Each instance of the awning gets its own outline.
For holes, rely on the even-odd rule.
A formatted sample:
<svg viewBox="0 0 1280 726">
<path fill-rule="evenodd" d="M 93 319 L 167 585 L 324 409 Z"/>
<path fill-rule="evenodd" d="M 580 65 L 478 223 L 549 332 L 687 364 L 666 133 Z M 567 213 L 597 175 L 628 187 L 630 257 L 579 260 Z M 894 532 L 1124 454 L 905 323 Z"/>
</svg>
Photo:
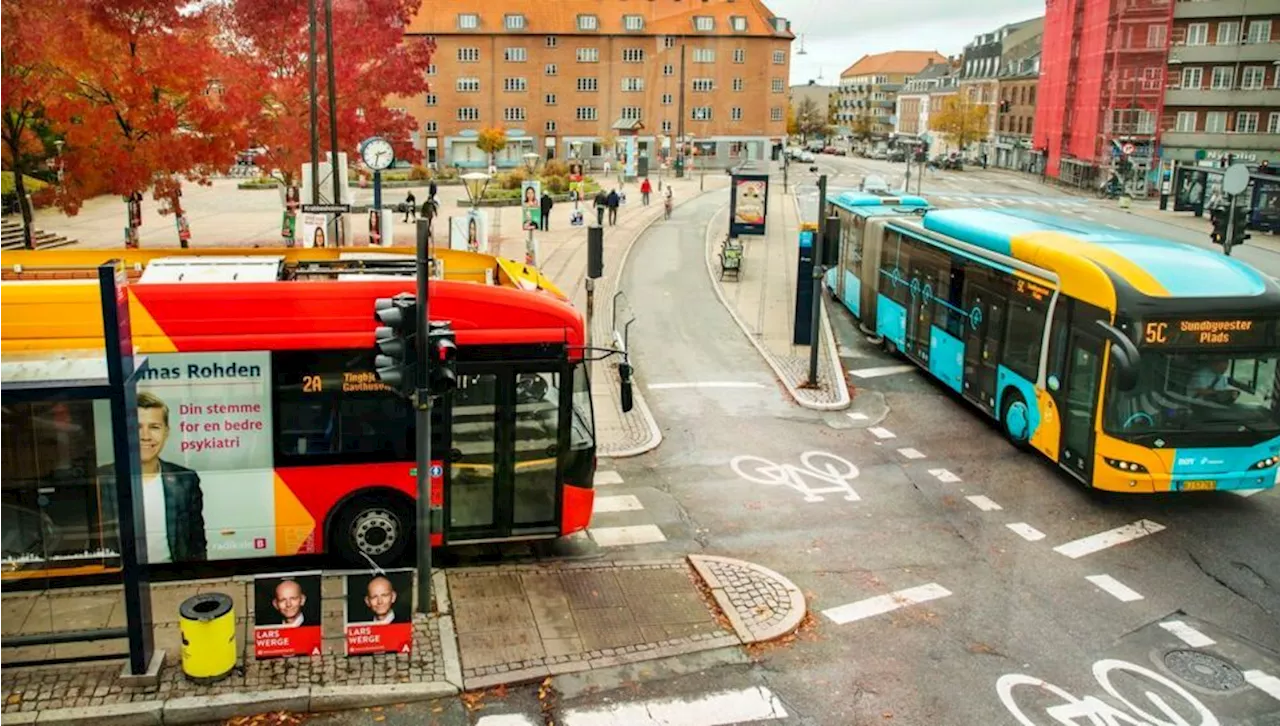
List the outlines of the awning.
<svg viewBox="0 0 1280 726">
<path fill-rule="evenodd" d="M 638 119 L 630 119 L 620 118 L 612 124 L 611 129 L 617 131 L 638 131 L 644 128 L 643 123 Z"/>
</svg>

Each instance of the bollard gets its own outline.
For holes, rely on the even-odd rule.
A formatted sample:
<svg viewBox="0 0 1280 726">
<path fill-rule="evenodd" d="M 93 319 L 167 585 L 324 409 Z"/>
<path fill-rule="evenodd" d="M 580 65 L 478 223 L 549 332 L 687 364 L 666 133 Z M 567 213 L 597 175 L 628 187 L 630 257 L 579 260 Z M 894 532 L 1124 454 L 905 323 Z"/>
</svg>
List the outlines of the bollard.
<svg viewBox="0 0 1280 726">
<path fill-rule="evenodd" d="M 182 643 L 182 668 L 188 679 L 198 683 L 212 683 L 226 678 L 236 665 L 235 616 L 232 599 L 222 593 L 207 593 L 194 596 L 183 602 L 179 608 Z"/>
</svg>

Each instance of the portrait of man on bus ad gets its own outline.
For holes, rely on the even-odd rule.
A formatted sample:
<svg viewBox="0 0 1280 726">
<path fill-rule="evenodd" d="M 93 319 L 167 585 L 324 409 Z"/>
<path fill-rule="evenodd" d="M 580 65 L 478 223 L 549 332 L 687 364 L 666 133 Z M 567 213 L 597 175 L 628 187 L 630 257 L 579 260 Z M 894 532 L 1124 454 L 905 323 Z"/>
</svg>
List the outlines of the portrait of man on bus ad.
<svg viewBox="0 0 1280 726">
<path fill-rule="evenodd" d="M 348 575 L 346 579 L 345 616 L 346 654 L 350 655 L 392 652 L 411 652 L 413 635 L 412 616 L 413 570 L 396 570 Z"/>
<path fill-rule="evenodd" d="M 276 534 L 269 354 L 262 352 L 240 353 L 184 353 L 151 355 L 136 395 L 142 497 L 147 563 L 160 564 L 292 554 L 276 552 Z M 111 426 L 106 422 L 94 427 L 105 520 L 116 524 L 114 467 L 110 465 Z"/>
<path fill-rule="evenodd" d="M 321 602 L 321 575 L 316 572 L 256 576 L 254 580 L 254 623 L 255 657 L 259 659 L 320 654 L 322 641 Z"/>
</svg>

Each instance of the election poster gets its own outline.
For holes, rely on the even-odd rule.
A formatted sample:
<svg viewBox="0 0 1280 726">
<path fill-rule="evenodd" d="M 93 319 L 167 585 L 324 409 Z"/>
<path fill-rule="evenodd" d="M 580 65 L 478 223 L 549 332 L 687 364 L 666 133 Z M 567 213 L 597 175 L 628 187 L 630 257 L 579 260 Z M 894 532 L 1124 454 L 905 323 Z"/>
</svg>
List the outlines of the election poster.
<svg viewBox="0 0 1280 726">
<path fill-rule="evenodd" d="M 541 217 L 541 182 L 537 180 L 522 181 L 522 190 L 521 194 L 522 204 L 522 228 L 527 231 L 540 229 Z"/>
<path fill-rule="evenodd" d="M 345 579 L 345 595 L 344 599 L 345 651 L 348 656 L 383 653 L 410 653 L 412 649 L 413 631 L 412 615 L 413 605 L 413 569 L 350 574 Z"/>
<path fill-rule="evenodd" d="M 256 659 L 320 655 L 322 642 L 321 575 L 318 571 L 255 576 L 254 581 L 254 646 Z"/>
</svg>

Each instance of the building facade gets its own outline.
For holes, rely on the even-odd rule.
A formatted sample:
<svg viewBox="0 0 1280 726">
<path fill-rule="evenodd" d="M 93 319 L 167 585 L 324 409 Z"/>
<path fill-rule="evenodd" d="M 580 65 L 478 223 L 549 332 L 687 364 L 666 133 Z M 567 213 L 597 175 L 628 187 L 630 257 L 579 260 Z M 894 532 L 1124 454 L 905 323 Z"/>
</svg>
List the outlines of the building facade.
<svg viewBox="0 0 1280 726">
<path fill-rule="evenodd" d="M 849 128 L 856 140 L 876 144 L 887 142 L 894 131 L 896 120 L 897 95 L 911 78 L 933 63 L 945 63 L 947 59 L 935 51 L 893 51 L 874 55 L 865 55 L 841 73 L 836 120 L 843 127 Z"/>
<path fill-rule="evenodd" d="M 997 157 L 998 105 L 1000 76 L 1010 60 L 1015 49 L 1020 48 L 1043 32 L 1044 18 L 1036 18 L 1004 26 L 992 32 L 979 35 L 965 47 L 959 78 L 960 89 L 971 102 L 987 106 L 989 110 L 985 132 L 972 150 L 978 156 L 985 156 L 990 161 Z"/>
<path fill-rule="evenodd" d="M 1173 22 L 1168 60 L 1168 80 L 1160 123 L 1163 160 L 1182 163 L 1215 162 L 1227 158 L 1249 163 L 1280 162 L 1280 4 L 1274 0 L 1237 0 L 1233 2 L 1175 2 L 1173 9 Z"/>
<path fill-rule="evenodd" d="M 1040 62 L 1041 35 L 1037 35 L 1023 43 L 1004 52 L 1003 66 L 998 76 L 998 102 L 996 108 L 996 131 L 993 162 L 998 167 L 1030 172 L 1040 170 L 1040 158 L 1033 153 L 1032 143 Z"/>
<path fill-rule="evenodd" d="M 714 164 L 765 158 L 786 139 L 786 109 L 792 36 L 787 20 L 773 15 L 760 0 L 706 0 L 696 3 L 679 0 L 559 0 L 534 4 L 510 0 L 455 0 L 446 7 L 424 9 L 412 21 L 405 34 L 432 38 L 437 46 L 431 67 L 425 69 L 431 89 L 421 98 L 396 100 L 417 119 L 420 132 L 415 141 L 429 164 L 470 168 L 487 167 L 488 157 L 476 147 L 480 129 L 504 128 L 509 143 L 494 159 L 499 168 L 517 167 L 529 151 L 548 159 L 583 158 L 591 161 L 619 157 L 623 148 L 605 148 L 621 129 L 637 127 L 636 155 L 653 167 L 677 148 L 681 135 Z"/>
<path fill-rule="evenodd" d="M 931 105 L 930 100 L 932 92 L 954 86 L 957 67 L 953 58 L 941 63 L 932 63 L 909 80 L 897 97 L 895 137 L 904 143 L 914 145 L 919 141 L 932 141 L 933 136 L 930 132 Z"/>
<path fill-rule="evenodd" d="M 1125 169 L 1132 193 L 1143 194 L 1151 187 L 1160 142 L 1158 123 L 1163 111 L 1167 53 L 1174 6 L 1185 4 L 1161 0 L 1051 0 L 1047 3 L 1033 143 L 1046 157 L 1046 174 L 1080 186 L 1096 186 L 1114 169 Z M 1239 5 L 1243 0 L 1212 0 L 1201 5 Z"/>
</svg>

